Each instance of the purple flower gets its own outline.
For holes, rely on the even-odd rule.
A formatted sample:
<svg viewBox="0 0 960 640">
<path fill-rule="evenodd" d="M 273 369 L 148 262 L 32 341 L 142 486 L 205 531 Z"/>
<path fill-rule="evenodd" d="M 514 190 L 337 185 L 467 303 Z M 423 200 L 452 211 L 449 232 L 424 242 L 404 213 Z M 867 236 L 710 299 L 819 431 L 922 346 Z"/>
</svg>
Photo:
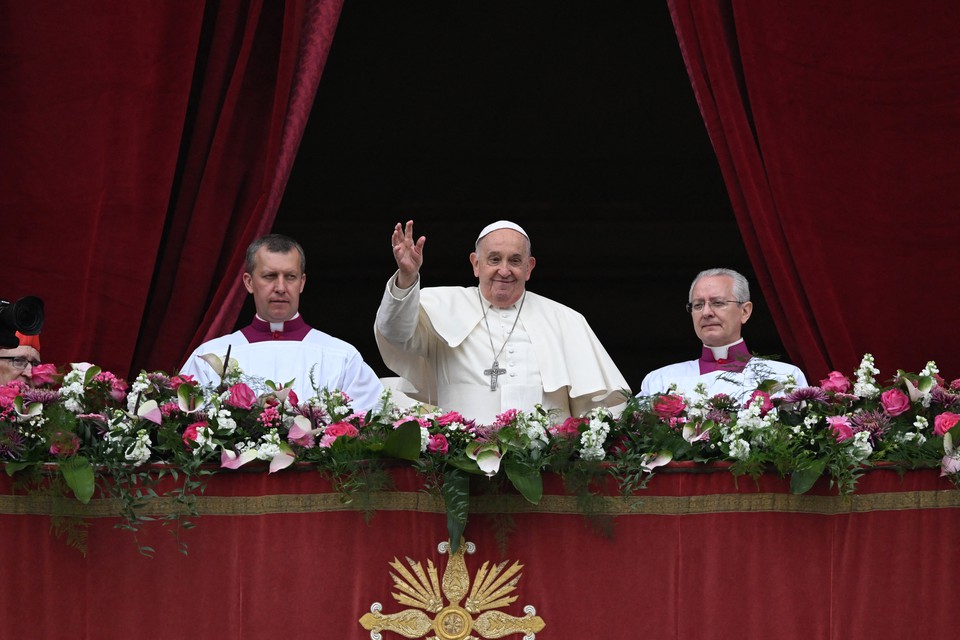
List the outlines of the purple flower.
<svg viewBox="0 0 960 640">
<path fill-rule="evenodd" d="M 806 401 L 811 402 L 827 402 L 828 398 L 827 393 L 820 388 L 808 386 L 795 389 L 794 391 L 783 397 L 783 402 L 790 404 Z"/>
<path fill-rule="evenodd" d="M 874 443 L 881 438 L 884 433 L 889 429 L 890 419 L 886 414 L 881 411 L 872 410 L 856 413 L 850 417 L 850 422 L 854 433 L 858 433 L 862 431 L 868 431 L 870 434 L 870 438 Z"/>
</svg>

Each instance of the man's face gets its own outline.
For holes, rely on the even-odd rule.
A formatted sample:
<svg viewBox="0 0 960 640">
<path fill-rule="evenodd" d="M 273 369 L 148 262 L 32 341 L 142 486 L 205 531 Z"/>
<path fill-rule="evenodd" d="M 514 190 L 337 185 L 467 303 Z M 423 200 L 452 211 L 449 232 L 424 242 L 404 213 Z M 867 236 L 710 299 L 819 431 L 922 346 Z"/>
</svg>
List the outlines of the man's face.
<svg viewBox="0 0 960 640">
<path fill-rule="evenodd" d="M 298 312 L 299 298 L 305 284 L 305 274 L 302 272 L 299 253 L 295 250 L 285 253 L 272 253 L 262 246 L 255 255 L 255 265 L 252 273 L 243 273 L 243 281 L 247 291 L 253 295 L 257 314 L 266 322 L 283 322 L 292 318 Z"/>
<path fill-rule="evenodd" d="M 752 303 L 748 301 L 738 305 L 731 301 L 736 301 L 733 292 L 733 279 L 728 276 L 708 276 L 700 279 L 693 287 L 691 303 L 705 302 L 702 311 L 693 310 L 691 314 L 695 332 L 705 346 L 718 347 L 730 344 L 740 339 L 742 326 L 749 318 L 752 312 Z M 729 301 L 724 308 L 715 308 L 710 301 Z"/>
<path fill-rule="evenodd" d="M 488 234 L 481 239 L 475 252 L 469 254 L 475 275 L 479 280 L 479 287 L 484 297 L 499 307 L 507 307 L 519 300 L 525 289 L 525 285 L 535 265 L 535 259 L 529 255 L 527 238 L 521 234 L 511 229 L 499 229 Z"/>
<path fill-rule="evenodd" d="M 40 364 L 40 356 L 38 351 L 32 346 L 20 346 L 13 349 L 0 349 L 0 385 L 6 384 L 15 380 L 21 380 L 29 385 L 32 377 L 32 364 Z M 15 361 L 8 358 L 23 358 L 26 362 L 25 367 L 19 368 Z"/>
</svg>

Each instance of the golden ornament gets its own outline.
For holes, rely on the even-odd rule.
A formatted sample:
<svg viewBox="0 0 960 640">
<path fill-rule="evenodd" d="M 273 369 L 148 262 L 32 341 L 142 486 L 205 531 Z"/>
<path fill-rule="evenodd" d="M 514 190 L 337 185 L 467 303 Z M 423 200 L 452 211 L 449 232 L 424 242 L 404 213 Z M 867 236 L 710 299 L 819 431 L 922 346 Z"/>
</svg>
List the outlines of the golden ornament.
<svg viewBox="0 0 960 640">
<path fill-rule="evenodd" d="M 426 572 L 421 563 L 405 558 L 409 568 L 395 558 L 389 565 L 397 572 L 390 574 L 397 592 L 390 594 L 398 603 L 415 608 L 387 614 L 382 613 L 382 604 L 375 602 L 359 622 L 370 634 L 371 640 L 382 640 L 382 631 L 392 631 L 408 638 L 423 638 L 432 632 L 427 640 L 472 640 L 502 638 L 511 634 L 524 633 L 523 640 L 534 640 L 536 632 L 541 631 L 545 625 L 532 606 L 525 606 L 523 617 L 516 617 L 499 610 L 516 601 L 517 595 L 511 595 L 519 581 L 523 566 L 515 562 L 507 568 L 507 561 L 491 566 L 489 562 L 484 562 L 473 581 L 473 589 L 464 559 L 464 552 L 475 553 L 475 544 L 461 542 L 457 552 L 452 554 L 441 581 L 434 563 L 428 559 Z M 451 547 L 448 541 L 437 546 L 441 553 L 450 553 Z"/>
</svg>

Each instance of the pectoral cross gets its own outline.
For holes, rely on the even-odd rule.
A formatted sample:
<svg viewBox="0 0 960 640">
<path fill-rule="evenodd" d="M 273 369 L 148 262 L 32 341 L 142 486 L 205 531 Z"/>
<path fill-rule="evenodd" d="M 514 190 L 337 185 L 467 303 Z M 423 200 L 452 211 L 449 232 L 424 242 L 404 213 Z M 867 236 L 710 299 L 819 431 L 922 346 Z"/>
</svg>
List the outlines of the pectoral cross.
<svg viewBox="0 0 960 640">
<path fill-rule="evenodd" d="M 497 383 L 499 375 L 507 373 L 506 369 L 500 368 L 498 361 L 494 360 L 491 368 L 483 371 L 483 373 L 490 376 L 490 390 L 495 391 L 497 387 Z"/>
</svg>

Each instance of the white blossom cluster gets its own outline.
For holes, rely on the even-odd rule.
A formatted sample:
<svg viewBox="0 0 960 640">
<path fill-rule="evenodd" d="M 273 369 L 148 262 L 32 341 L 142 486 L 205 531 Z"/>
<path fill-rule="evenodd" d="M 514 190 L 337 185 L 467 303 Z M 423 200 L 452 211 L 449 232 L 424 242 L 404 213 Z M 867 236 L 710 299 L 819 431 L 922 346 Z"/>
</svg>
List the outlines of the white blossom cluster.
<svg viewBox="0 0 960 640">
<path fill-rule="evenodd" d="M 134 463 L 134 467 L 139 466 L 148 460 L 150 456 L 150 439 L 146 429 L 141 429 L 137 431 L 134 443 L 129 446 L 124 453 L 125 459 Z"/>
<path fill-rule="evenodd" d="M 215 435 L 213 429 L 208 426 L 197 428 L 196 434 L 196 438 L 194 442 L 193 455 L 196 457 L 203 453 L 212 453 L 216 448 L 216 444 L 214 440 Z"/>
<path fill-rule="evenodd" d="M 604 418 L 609 417 L 610 412 L 603 408 L 601 408 L 592 413 L 586 430 L 581 434 L 580 439 L 581 447 L 579 453 L 582 459 L 588 461 L 598 461 L 605 459 L 605 453 L 604 444 L 609 433 L 609 426 Z"/>
<path fill-rule="evenodd" d="M 65 375 L 59 392 L 60 396 L 64 398 L 64 407 L 72 413 L 81 413 L 83 409 L 85 369 L 81 369 L 76 365 L 72 365 L 71 371 Z"/>
<path fill-rule="evenodd" d="M 929 421 L 924 416 L 917 416 L 912 424 L 914 431 L 895 435 L 896 442 L 903 444 L 914 443 L 918 446 L 922 446 L 926 442 L 927 438 L 925 432 L 929 431 Z"/>
<path fill-rule="evenodd" d="M 751 443 L 755 446 L 762 446 L 766 441 L 766 436 L 778 419 L 778 412 L 776 408 L 770 409 L 766 415 L 761 415 L 763 402 L 763 398 L 759 396 L 752 400 L 744 407 L 738 411 L 737 424 L 751 433 Z"/>
<path fill-rule="evenodd" d="M 701 420 L 706 418 L 710 409 L 709 404 L 710 399 L 707 394 L 705 383 L 701 382 L 695 386 L 693 396 L 683 396 L 687 406 L 686 411 L 687 417 L 692 420 Z M 675 389 L 675 385 L 672 385 L 671 392 Z"/>
<path fill-rule="evenodd" d="M 134 413 L 143 393 L 149 389 L 150 385 L 146 372 L 142 371 L 130 386 L 130 389 L 127 395 L 127 409 L 129 413 Z"/>
<path fill-rule="evenodd" d="M 855 459 L 859 462 L 868 459 L 873 452 L 873 448 L 869 440 L 871 433 L 865 430 L 856 433 L 853 438 L 849 440 L 849 447 Z"/>
<path fill-rule="evenodd" d="M 525 414 L 518 414 L 518 431 L 523 438 L 528 442 L 528 448 L 532 450 L 540 450 L 546 447 L 549 442 L 549 437 L 542 421 Z"/>
<path fill-rule="evenodd" d="M 271 460 L 281 453 L 281 440 L 277 428 L 273 428 L 262 435 L 257 447 L 258 459 L 263 460 Z"/>
<path fill-rule="evenodd" d="M 874 365 L 874 359 L 872 355 L 868 353 L 864 355 L 859 367 L 856 372 L 857 379 L 853 390 L 854 394 L 863 398 L 871 398 L 875 397 L 879 394 L 880 389 L 876 384 L 875 375 L 880 374 L 879 370 Z"/>
</svg>

